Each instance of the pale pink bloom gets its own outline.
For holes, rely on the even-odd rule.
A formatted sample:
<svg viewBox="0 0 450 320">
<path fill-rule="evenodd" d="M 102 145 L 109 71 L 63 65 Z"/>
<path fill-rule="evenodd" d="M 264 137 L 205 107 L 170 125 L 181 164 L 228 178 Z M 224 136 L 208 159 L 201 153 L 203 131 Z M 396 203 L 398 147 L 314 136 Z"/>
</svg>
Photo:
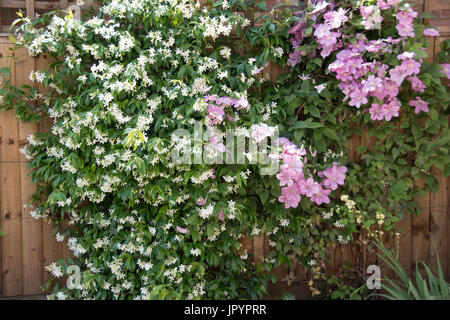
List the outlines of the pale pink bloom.
<svg viewBox="0 0 450 320">
<path fill-rule="evenodd" d="M 372 5 L 368 6 L 361 6 L 360 11 L 361 15 L 366 19 L 368 19 L 375 11 L 375 9 L 376 7 Z"/>
<path fill-rule="evenodd" d="M 331 192 L 331 190 L 324 189 L 320 186 L 319 185 L 319 190 L 316 194 L 311 197 L 311 201 L 312 201 L 318 205 L 321 205 L 322 203 L 329 204 L 330 202 L 329 195 Z"/>
<path fill-rule="evenodd" d="M 420 73 L 420 69 L 421 65 L 418 61 L 411 59 L 407 60 L 404 60 L 401 65 L 401 66 L 404 71 L 406 75 L 411 75 Z"/>
<path fill-rule="evenodd" d="M 450 79 L 450 63 L 444 63 L 443 65 L 442 63 L 443 71 L 443 72 L 447 78 L 448 79 Z"/>
<path fill-rule="evenodd" d="M 177 226 L 176 229 L 179 233 L 185 234 L 187 233 L 187 229 Z"/>
<path fill-rule="evenodd" d="M 314 34 L 314 36 L 319 39 L 320 39 L 331 33 L 330 30 L 330 26 L 329 26 L 326 24 L 319 24 L 314 26 L 315 29 Z"/>
<path fill-rule="evenodd" d="M 400 24 L 397 24 L 396 28 L 398 32 L 401 37 L 413 37 L 415 36 L 414 29 L 411 24 L 404 24 L 398 23 Z"/>
<path fill-rule="evenodd" d="M 337 166 L 335 163 L 333 166 L 328 168 L 323 171 L 323 174 L 326 178 L 322 183 L 325 187 L 332 190 L 336 190 L 338 187 L 338 185 L 343 185 L 345 182 L 345 173 L 347 172 L 347 168 L 344 166 Z"/>
<path fill-rule="evenodd" d="M 218 219 L 223 222 L 224 220 L 223 213 L 223 209 L 221 209 L 218 213 Z"/>
<path fill-rule="evenodd" d="M 389 121 L 393 118 L 391 117 L 398 117 L 399 115 L 400 104 L 396 98 L 393 98 L 389 103 L 385 104 L 382 106 L 384 114 L 385 119 L 388 121 Z"/>
<path fill-rule="evenodd" d="M 326 84 L 322 84 L 315 86 L 315 88 L 319 94 L 326 88 Z"/>
<path fill-rule="evenodd" d="M 301 199 L 301 198 L 298 186 L 295 183 L 294 185 L 287 187 L 282 188 L 282 195 L 277 199 L 282 203 L 284 203 L 286 209 L 291 208 L 296 208 Z"/>
<path fill-rule="evenodd" d="M 390 6 L 385 0 L 378 0 L 377 2 L 377 6 L 382 10 L 387 10 L 391 7 Z"/>
<path fill-rule="evenodd" d="M 240 99 L 235 102 L 234 106 L 237 108 L 241 108 L 246 110 L 250 108 L 250 106 L 246 98 L 245 97 L 241 97 Z"/>
<path fill-rule="evenodd" d="M 291 186 L 294 182 L 293 176 L 290 174 L 289 170 L 283 169 L 281 169 L 280 174 L 279 172 L 276 176 L 277 178 L 280 182 L 280 186 L 286 186 L 284 185 Z"/>
<path fill-rule="evenodd" d="M 299 75 L 299 78 L 304 81 L 311 79 L 310 75 L 306 75 L 302 74 L 303 75 Z"/>
<path fill-rule="evenodd" d="M 219 143 L 219 138 L 216 136 L 214 136 L 210 138 L 209 144 L 204 146 L 204 148 L 208 150 L 211 148 L 217 151 L 221 152 L 225 152 L 226 150 L 226 148 L 224 144 L 220 142 Z"/>
<path fill-rule="evenodd" d="M 402 60 L 406 60 L 414 58 L 416 54 L 413 52 L 404 52 L 404 53 L 397 55 L 397 57 L 398 59 L 404 61 Z"/>
<path fill-rule="evenodd" d="M 320 185 L 311 178 L 309 178 L 305 180 L 304 179 L 298 182 L 298 185 L 300 189 L 300 193 L 305 195 L 309 198 L 318 193 Z"/>
<path fill-rule="evenodd" d="M 370 109 L 369 110 L 371 116 L 371 120 L 383 120 L 384 116 L 384 113 L 382 107 L 377 103 L 373 103 Z"/>
<path fill-rule="evenodd" d="M 428 102 L 423 101 L 420 97 L 416 97 L 416 99 L 415 100 L 411 100 L 409 103 L 410 106 L 414 106 L 415 108 L 415 113 L 417 114 L 421 112 L 429 112 L 428 103 Z"/>
<path fill-rule="evenodd" d="M 367 103 L 368 101 L 366 93 L 363 92 L 360 88 L 356 87 L 355 87 L 353 91 L 350 94 L 351 101 L 349 103 L 350 106 L 355 106 L 356 108 L 360 108 L 361 106 L 362 105 Z"/>
<path fill-rule="evenodd" d="M 327 1 L 323 1 L 321 2 L 320 2 L 316 4 L 315 4 L 314 8 L 311 12 L 311 14 L 313 14 L 321 11 L 327 7 L 328 5 L 329 7 L 329 3 L 325 2 Z"/>
<path fill-rule="evenodd" d="M 327 12 L 324 16 L 325 20 L 330 27 L 334 29 L 339 27 L 349 19 L 347 18 L 346 14 L 348 10 L 341 8 L 337 11 L 331 11 Z"/>
<path fill-rule="evenodd" d="M 396 66 L 395 68 L 390 70 L 389 72 L 390 76 L 390 79 L 395 82 L 398 86 L 400 86 L 406 77 L 407 75 L 404 69 L 400 66 Z"/>
<path fill-rule="evenodd" d="M 286 172 L 286 174 L 292 177 L 294 177 L 302 174 L 303 172 L 303 162 L 299 159 L 297 157 L 288 155 L 284 155 L 283 158 L 283 165 L 281 166 L 281 170 L 285 172 Z"/>
<path fill-rule="evenodd" d="M 362 91 L 365 93 L 371 92 L 375 90 L 383 85 L 383 80 L 379 78 L 374 76 L 375 75 L 370 75 L 367 80 L 363 80 L 362 83 L 363 87 Z"/>
<path fill-rule="evenodd" d="M 224 117 L 225 113 L 223 108 L 219 106 L 215 106 L 210 104 L 208 107 L 208 115 L 211 120 L 212 125 L 213 124 L 216 124 L 221 123 L 224 119 Z"/>
<path fill-rule="evenodd" d="M 424 30 L 424 36 L 433 37 L 439 37 L 440 35 L 439 31 L 436 29 L 432 28 L 428 28 Z"/>
<path fill-rule="evenodd" d="M 411 83 L 411 87 L 413 91 L 422 93 L 425 91 L 426 87 L 426 85 L 416 76 L 411 76 L 406 79 Z"/>
<path fill-rule="evenodd" d="M 202 206 L 206 204 L 206 199 L 205 199 L 201 197 L 201 198 L 198 199 L 196 203 L 198 204 L 196 205 L 200 205 Z"/>
<path fill-rule="evenodd" d="M 395 82 L 390 80 L 386 80 L 383 88 L 388 96 L 392 97 L 396 97 L 398 95 L 399 91 L 399 85 Z"/>
</svg>

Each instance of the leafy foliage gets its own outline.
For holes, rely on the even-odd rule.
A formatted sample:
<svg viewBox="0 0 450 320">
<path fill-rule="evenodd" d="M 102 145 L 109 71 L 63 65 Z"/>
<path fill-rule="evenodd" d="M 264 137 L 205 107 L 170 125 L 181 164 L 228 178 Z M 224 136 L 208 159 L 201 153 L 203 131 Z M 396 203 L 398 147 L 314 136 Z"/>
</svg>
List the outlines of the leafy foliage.
<svg viewBox="0 0 450 320">
<path fill-rule="evenodd" d="M 379 241 L 376 244 L 380 251 L 379 257 L 395 272 L 395 275 L 401 280 L 384 279 L 381 283 L 381 287 L 387 294 L 378 294 L 381 296 L 391 300 L 450 300 L 450 284 L 446 281 L 443 273 L 438 255 L 436 255 L 436 260 L 437 270 L 433 270 L 429 265 L 422 261 L 421 263 L 425 271 L 426 277 L 422 277 L 419 269 L 419 265 L 416 262 L 415 279 L 413 280 L 409 277 L 393 252 L 384 247 L 383 243 Z M 436 247 L 435 252 L 437 253 Z"/>
</svg>

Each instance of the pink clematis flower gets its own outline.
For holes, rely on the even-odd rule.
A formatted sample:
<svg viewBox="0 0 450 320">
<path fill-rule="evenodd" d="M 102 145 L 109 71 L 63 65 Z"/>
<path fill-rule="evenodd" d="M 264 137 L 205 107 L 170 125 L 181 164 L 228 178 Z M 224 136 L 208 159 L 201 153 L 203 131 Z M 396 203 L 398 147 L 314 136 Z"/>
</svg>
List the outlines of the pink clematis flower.
<svg viewBox="0 0 450 320">
<path fill-rule="evenodd" d="M 423 101 L 420 97 L 416 97 L 416 99 L 409 102 L 409 105 L 415 107 L 415 113 L 417 114 L 421 112 L 429 112 L 428 103 L 428 102 Z"/>
<path fill-rule="evenodd" d="M 226 150 L 226 148 L 224 144 L 220 142 L 219 143 L 219 138 L 216 136 L 214 136 L 210 138 L 209 144 L 205 145 L 204 147 L 206 150 L 213 149 L 219 152 L 225 152 Z"/>
<path fill-rule="evenodd" d="M 346 14 L 348 10 L 341 8 L 337 11 L 331 11 L 327 12 L 324 16 L 326 22 L 332 29 L 338 28 L 349 19 L 346 15 Z"/>
<path fill-rule="evenodd" d="M 356 87 L 355 87 L 353 91 L 350 94 L 351 101 L 349 103 L 350 106 L 355 106 L 356 108 L 360 108 L 361 106 L 362 105 L 367 103 L 368 101 L 366 93 L 363 92 L 360 88 Z"/>
<path fill-rule="evenodd" d="M 412 59 L 407 59 L 409 60 L 404 60 L 401 65 L 401 67 L 405 72 L 405 74 L 409 76 L 411 75 L 420 73 L 420 69 L 421 65 L 422 64 L 417 61 Z"/>
<path fill-rule="evenodd" d="M 321 205 L 322 203 L 329 204 L 330 202 L 329 195 L 331 192 L 331 190 L 324 189 L 320 186 L 319 185 L 319 190 L 316 194 L 311 197 L 311 201 L 312 201 L 318 205 Z"/>
<path fill-rule="evenodd" d="M 362 83 L 363 86 L 362 91 L 365 93 L 371 92 L 377 90 L 377 88 L 378 88 L 382 87 L 383 83 L 383 80 L 379 78 L 374 76 L 375 75 L 370 75 L 367 80 L 363 80 Z"/>
<path fill-rule="evenodd" d="M 383 88 L 388 96 L 393 97 L 397 97 L 397 96 L 399 92 L 399 85 L 395 82 L 390 80 L 386 80 Z"/>
<path fill-rule="evenodd" d="M 323 173 L 326 178 L 323 182 L 323 184 L 327 189 L 336 190 L 338 187 L 338 185 L 343 185 L 346 177 L 345 174 L 347 172 L 347 168 L 344 166 L 338 166 L 334 163 L 333 167 L 330 167 L 324 170 Z"/>
<path fill-rule="evenodd" d="M 282 203 L 284 203 L 286 209 L 291 208 L 296 208 L 301 200 L 300 191 L 297 185 L 293 184 L 292 186 L 282 188 L 282 195 L 277 199 Z"/>
<path fill-rule="evenodd" d="M 250 104 L 249 103 L 245 97 L 241 97 L 239 100 L 235 101 L 234 106 L 236 108 L 241 108 L 246 110 L 250 108 Z"/>
<path fill-rule="evenodd" d="M 434 37 L 438 37 L 440 36 L 440 32 L 436 29 L 432 28 L 428 28 L 426 29 L 425 29 L 423 34 L 425 35 L 423 36 Z"/>
<path fill-rule="evenodd" d="M 389 121 L 393 118 L 391 117 L 398 117 L 399 115 L 400 104 L 398 100 L 395 98 L 392 99 L 388 102 L 390 103 L 385 104 L 382 106 L 385 119 L 388 121 Z"/>
<path fill-rule="evenodd" d="M 224 119 L 224 117 L 225 113 L 223 108 L 219 106 L 215 106 L 210 104 L 208 107 L 208 115 L 211 120 L 212 125 L 213 124 L 217 124 L 221 123 Z"/>
<path fill-rule="evenodd" d="M 422 93 L 425 91 L 426 87 L 426 85 L 416 76 L 411 76 L 406 79 L 411 83 L 411 87 L 413 91 Z"/>
<path fill-rule="evenodd" d="M 443 72 L 447 78 L 448 79 L 450 79 L 450 63 L 444 63 L 443 65 L 442 63 L 443 71 Z"/>
<path fill-rule="evenodd" d="M 389 72 L 390 76 L 390 79 L 395 82 L 398 86 L 400 86 L 408 74 L 406 72 L 402 66 L 396 66 L 395 68 L 390 70 Z"/>
<path fill-rule="evenodd" d="M 384 0 L 378 0 L 377 2 L 377 6 L 382 10 L 386 10 L 390 9 L 390 5 Z"/>
<path fill-rule="evenodd" d="M 401 54 L 397 55 L 397 57 L 398 59 L 404 61 L 402 60 L 406 60 L 414 58 L 417 55 L 413 52 L 404 52 Z"/>
<path fill-rule="evenodd" d="M 280 174 L 279 172 L 276 176 L 277 178 L 280 182 L 280 186 L 286 186 L 284 185 L 291 186 L 294 182 L 294 177 L 290 174 L 289 170 L 285 169 L 281 169 Z"/>
<path fill-rule="evenodd" d="M 371 116 L 371 120 L 383 120 L 384 116 L 384 113 L 382 107 L 377 103 L 373 103 L 370 109 L 369 110 Z"/>
<path fill-rule="evenodd" d="M 319 192 L 319 189 L 320 185 L 311 178 L 307 178 L 309 179 L 304 179 L 299 181 L 298 185 L 300 189 L 300 193 L 305 195 L 310 198 L 311 197 Z"/>
</svg>

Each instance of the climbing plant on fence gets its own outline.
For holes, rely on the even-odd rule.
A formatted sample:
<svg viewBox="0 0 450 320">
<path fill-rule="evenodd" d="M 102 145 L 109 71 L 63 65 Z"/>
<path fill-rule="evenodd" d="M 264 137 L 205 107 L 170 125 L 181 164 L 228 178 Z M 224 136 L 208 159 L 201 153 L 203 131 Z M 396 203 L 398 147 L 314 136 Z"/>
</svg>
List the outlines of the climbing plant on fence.
<svg viewBox="0 0 450 320">
<path fill-rule="evenodd" d="M 55 59 L 45 70 L 33 71 L 29 78 L 50 88 L 43 96 L 30 86 L 14 87 L 7 80 L 0 92 L 0 107 L 16 110 L 17 117 L 24 121 L 41 121 L 43 114 L 53 120 L 51 132 L 31 135 L 24 151 L 33 169 L 31 179 L 39 186 L 30 204 L 33 216 L 57 222 L 57 239 L 67 239 L 74 258 L 53 263 L 47 268 L 56 279 L 66 274 L 68 266 L 75 263 L 81 269 L 81 282 L 74 287 L 51 282 L 54 288 L 51 298 L 138 299 L 197 299 L 262 298 L 274 266 L 290 263 L 294 255 L 315 279 L 325 278 L 328 245 L 355 242 L 361 233 L 381 237 L 384 231 L 391 231 L 404 213 L 418 210 L 412 199 L 422 192 L 413 183 L 415 179 L 425 179 L 427 188 L 437 188 L 431 169 L 434 165 L 448 174 L 448 93 L 440 78 L 449 75 L 449 64 L 428 63 L 424 36 L 437 36 L 437 30 L 426 28 L 421 18 L 404 1 L 312 1 L 308 7 L 278 6 L 254 23 L 241 13 L 265 8 L 264 1 L 216 1 L 203 6 L 188 0 L 151 1 L 103 1 L 100 11 L 86 15 L 80 22 L 63 10 L 32 19 L 21 17 L 16 21 L 16 45 L 26 47 L 31 56 L 45 54 Z M 361 133 L 364 126 L 377 141 L 372 151 L 360 146 L 361 162 L 349 162 L 347 137 Z M 252 261 L 251 254 L 242 248 L 242 239 L 263 234 L 269 237 L 271 252 L 259 261 Z M 270 63 L 284 67 L 284 73 L 273 82 L 266 80 L 263 71 Z M 266 149 L 253 152 L 266 141 Z M 313 294 L 320 294 L 311 281 Z M 231 145 L 228 132 L 234 133 Z"/>
</svg>

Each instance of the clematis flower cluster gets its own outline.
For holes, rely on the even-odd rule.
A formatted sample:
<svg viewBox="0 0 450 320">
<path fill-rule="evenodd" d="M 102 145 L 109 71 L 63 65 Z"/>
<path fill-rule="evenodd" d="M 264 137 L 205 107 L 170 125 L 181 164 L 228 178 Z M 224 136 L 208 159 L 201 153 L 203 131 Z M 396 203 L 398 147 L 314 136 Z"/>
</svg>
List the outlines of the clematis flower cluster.
<svg viewBox="0 0 450 320">
<path fill-rule="evenodd" d="M 207 114 L 210 124 L 215 125 L 221 124 L 225 121 L 235 121 L 238 117 L 235 111 L 244 110 L 248 110 L 250 106 L 245 96 L 240 97 L 239 99 L 226 96 L 220 97 L 216 95 L 206 95 L 203 100 L 208 103 L 207 108 Z"/>
<path fill-rule="evenodd" d="M 339 185 L 343 185 L 345 182 L 347 168 L 344 166 L 340 166 L 335 161 L 332 166 L 318 172 L 317 175 L 319 179 L 315 179 L 312 173 L 305 168 L 307 151 L 303 146 L 299 147 L 294 144 L 285 138 L 281 138 L 278 143 L 281 145 L 282 152 L 277 158 L 282 160 L 282 164 L 280 168 L 280 172 L 276 175 L 280 183 L 282 193 L 278 200 L 284 204 L 285 208 L 296 208 L 301 200 L 303 196 L 308 198 L 317 205 L 325 204 L 329 204 L 330 200 L 329 196 L 332 191 L 337 189 Z"/>
<path fill-rule="evenodd" d="M 416 113 L 429 111 L 426 106 L 418 95 L 424 93 L 427 87 L 420 77 L 422 62 L 421 55 L 403 50 L 404 43 L 415 37 L 413 22 L 418 15 L 409 5 L 400 0 L 379 0 L 376 5 L 370 5 L 356 4 L 352 10 L 336 1 L 329 2 L 323 1 L 313 1 L 310 7 L 310 14 L 295 23 L 289 32 L 292 36 L 291 40 L 294 50 L 289 57 L 288 63 L 293 67 L 302 61 L 302 57 L 308 54 L 304 49 L 307 36 L 304 36 L 309 25 L 314 30 L 311 36 L 316 44 L 322 58 L 326 58 L 335 52 L 336 59 L 331 62 L 327 68 L 339 81 L 338 86 L 345 95 L 344 99 L 349 105 L 357 108 L 368 107 L 371 120 L 384 120 L 388 121 L 399 116 L 402 105 L 399 99 L 399 93 L 404 86 L 409 86 L 414 94 L 412 101 L 409 105 L 416 106 Z M 394 14 L 398 36 L 369 40 L 365 34 L 359 33 L 352 35 L 346 34 L 350 20 L 357 21 L 355 17 L 362 17 L 361 25 L 367 30 L 381 29 L 384 17 Z M 424 30 L 423 36 L 439 36 L 439 32 L 431 27 Z M 397 63 L 387 62 L 387 57 L 391 56 L 397 52 Z M 316 56 L 315 49 L 312 49 L 312 57 Z"/>
</svg>

